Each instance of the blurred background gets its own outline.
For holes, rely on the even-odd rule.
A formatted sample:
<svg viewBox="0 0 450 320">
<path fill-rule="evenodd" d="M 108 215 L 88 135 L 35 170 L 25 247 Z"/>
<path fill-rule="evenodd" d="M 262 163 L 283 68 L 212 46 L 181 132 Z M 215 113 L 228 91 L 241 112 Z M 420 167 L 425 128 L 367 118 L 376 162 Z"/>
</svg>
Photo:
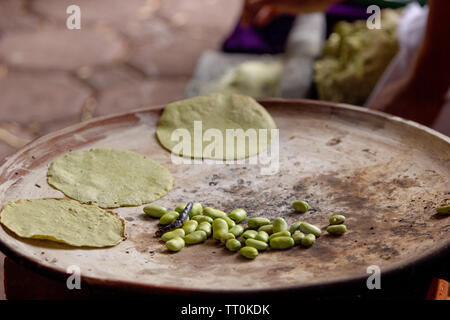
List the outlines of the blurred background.
<svg viewBox="0 0 450 320">
<path fill-rule="evenodd" d="M 238 26 L 244 0 L 0 0 L 0 161 L 32 140 L 48 133 L 91 118 L 154 105 L 160 105 L 187 97 L 215 91 L 240 92 L 259 97 L 309 98 L 344 102 L 364 106 L 377 95 L 381 82 L 388 82 L 397 69 L 390 66 L 401 50 L 396 31 L 409 1 L 351 1 L 330 7 L 328 12 L 279 17 L 265 27 L 254 29 Z M 374 3 L 383 8 L 383 28 L 373 36 L 368 36 L 365 22 L 367 6 Z M 76 3 L 81 9 L 81 30 L 66 29 L 67 7 Z M 432 127 L 450 136 L 450 99 Z M 420 16 L 422 1 L 409 13 Z M 0 253 L 0 283 L 3 283 L 3 257 Z M 0 289 L 0 300 L 5 293 Z M 385 73 L 391 67 L 390 75 Z"/>
<path fill-rule="evenodd" d="M 217 49 L 237 19 L 242 5 L 241 0 L 126 0 L 126 6 L 123 0 L 44 0 L 40 1 L 0 0 L 0 160 L 29 141 L 50 132 L 93 117 L 120 112 L 144 106 L 157 105 L 183 98 L 186 85 L 202 52 L 207 49 Z M 67 30 L 66 25 L 66 8 L 75 2 L 81 9 L 81 30 Z"/>
<path fill-rule="evenodd" d="M 382 15 L 389 19 L 380 37 L 373 42 L 384 50 L 374 50 L 369 58 L 380 62 L 362 82 L 350 72 L 333 84 L 324 80 L 333 69 L 333 60 L 342 60 L 342 52 L 336 53 L 336 35 L 349 35 L 349 43 L 357 43 L 362 37 L 357 34 L 361 26 L 338 22 L 365 18 L 367 5 L 373 3 L 393 7 L 401 7 L 409 1 L 351 1 L 351 9 L 336 6 L 325 14 L 321 13 L 298 16 L 296 21 L 290 17 L 283 17 L 255 34 L 246 34 L 234 27 L 241 14 L 243 0 L 127 0 L 125 6 L 122 0 L 1 0 L 0 5 L 0 160 L 28 142 L 47 133 L 90 118 L 168 102 L 205 92 L 223 90 L 241 91 L 257 96 L 308 97 L 345 102 L 362 105 L 385 69 L 398 50 L 395 37 L 386 37 L 393 29 L 401 14 Z M 67 7 L 75 2 L 81 9 L 81 30 L 66 29 Z M 450 113 L 448 105 L 433 127 L 450 135 Z M 356 57 L 364 55 L 368 45 L 363 43 L 349 49 L 354 51 L 348 60 L 347 69 L 355 67 L 350 62 Z M 345 90 L 345 83 L 352 83 L 351 90 Z M 262 69 L 260 61 L 271 70 Z M 363 82 L 361 87 L 353 87 L 355 83 Z M 362 97 L 351 93 L 363 91 Z M 244 62 L 249 60 L 257 62 L 252 65 Z"/>
</svg>

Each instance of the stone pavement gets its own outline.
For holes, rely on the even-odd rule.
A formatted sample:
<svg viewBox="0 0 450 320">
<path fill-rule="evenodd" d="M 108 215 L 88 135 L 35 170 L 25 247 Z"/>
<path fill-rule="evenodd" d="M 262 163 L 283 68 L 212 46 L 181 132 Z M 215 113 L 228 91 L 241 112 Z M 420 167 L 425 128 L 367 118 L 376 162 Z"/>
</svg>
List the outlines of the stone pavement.
<svg viewBox="0 0 450 320">
<path fill-rule="evenodd" d="M 217 49 L 234 24 L 239 14 L 242 0 L 23 0 L 0 0 L 0 161 L 31 140 L 50 132 L 93 117 L 152 105 L 163 104 L 183 97 L 186 84 L 202 51 L 206 49 Z M 71 3 L 81 7 L 81 30 L 67 30 L 66 25 L 66 9 Z"/>
<path fill-rule="evenodd" d="M 0 161 L 28 142 L 47 133 L 90 118 L 151 105 L 163 104 L 183 97 L 186 84 L 192 73 L 200 54 L 207 49 L 217 49 L 238 18 L 243 0 L 29 0 L 0 0 Z M 67 6 L 75 4 L 81 7 L 81 30 L 70 30 L 66 28 Z M 450 99 L 444 115 L 434 128 L 450 135 Z"/>
</svg>

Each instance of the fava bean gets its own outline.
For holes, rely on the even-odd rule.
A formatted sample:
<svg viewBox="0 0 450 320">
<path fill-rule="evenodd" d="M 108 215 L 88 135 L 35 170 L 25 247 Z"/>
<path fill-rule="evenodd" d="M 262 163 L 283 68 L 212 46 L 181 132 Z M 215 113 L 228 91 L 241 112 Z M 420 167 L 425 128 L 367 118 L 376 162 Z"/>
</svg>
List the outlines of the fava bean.
<svg viewBox="0 0 450 320">
<path fill-rule="evenodd" d="M 240 249 L 240 254 L 246 258 L 251 259 L 255 259 L 258 255 L 258 251 L 256 248 L 247 246 L 245 246 Z"/>
<path fill-rule="evenodd" d="M 267 243 L 269 239 L 269 236 L 267 232 L 263 231 L 258 231 L 258 233 L 256 237 L 255 236 L 255 240 L 263 241 L 263 242 Z"/>
<path fill-rule="evenodd" d="M 223 234 L 228 232 L 228 226 L 227 222 L 224 219 L 218 218 L 213 221 L 212 226 L 213 234 L 213 238 L 220 241 Z"/>
<path fill-rule="evenodd" d="M 172 231 L 167 232 L 162 235 L 161 238 L 164 242 L 166 242 L 176 237 L 181 237 L 182 239 L 185 235 L 185 231 L 183 229 L 179 228 Z"/>
<path fill-rule="evenodd" d="M 227 223 L 229 228 L 231 228 L 237 224 L 231 219 L 227 216 L 225 216 L 221 218 L 224 219 Z"/>
<path fill-rule="evenodd" d="M 208 238 L 210 236 L 212 232 L 212 228 L 210 223 L 206 222 L 200 222 L 196 230 L 197 231 L 204 231 L 207 235 Z"/>
<path fill-rule="evenodd" d="M 195 202 L 197 203 L 194 203 L 190 212 L 189 215 L 190 218 L 193 218 L 194 216 L 201 215 L 203 211 L 203 208 L 201 203 Z"/>
<path fill-rule="evenodd" d="M 239 250 L 241 247 L 241 242 L 235 239 L 228 239 L 225 245 L 227 249 L 234 252 L 235 251 Z"/>
<path fill-rule="evenodd" d="M 236 222 L 234 223 L 239 223 L 245 219 L 247 215 L 245 210 L 240 208 L 239 208 L 231 211 L 228 216 L 230 218 L 234 221 Z"/>
<path fill-rule="evenodd" d="M 301 245 L 307 247 L 312 246 L 314 243 L 316 239 L 315 235 L 311 233 L 309 234 L 308 234 L 304 237 L 301 240 Z"/>
<path fill-rule="evenodd" d="M 271 224 L 267 225 L 265 225 L 260 227 L 258 230 L 259 231 L 263 231 L 269 234 L 269 235 L 273 233 L 273 225 Z"/>
<path fill-rule="evenodd" d="M 286 249 L 290 248 L 294 246 L 294 240 L 292 237 L 284 236 L 280 236 L 278 237 L 272 238 L 270 241 L 270 247 L 274 249 Z"/>
<path fill-rule="evenodd" d="M 275 233 L 273 233 L 273 234 L 269 236 L 269 241 L 273 238 L 284 236 L 289 237 L 291 236 L 291 233 L 289 231 L 285 230 L 286 231 L 282 231 Z"/>
<path fill-rule="evenodd" d="M 242 238 L 245 240 L 248 239 L 252 239 L 256 238 L 256 237 L 258 234 L 258 232 L 254 230 L 247 230 L 242 234 Z"/>
<path fill-rule="evenodd" d="M 192 217 L 192 220 L 194 220 L 200 223 L 205 222 L 212 223 L 213 221 L 214 220 L 210 217 L 202 215 L 197 215 Z"/>
<path fill-rule="evenodd" d="M 307 234 L 314 234 L 314 236 L 318 237 L 321 235 L 321 231 L 318 227 L 313 225 L 306 222 L 302 222 L 299 227 L 299 230 L 304 233 Z"/>
<path fill-rule="evenodd" d="M 262 226 L 270 224 L 270 220 L 266 218 L 260 217 L 254 217 L 248 219 L 248 227 L 251 229 L 256 229 Z"/>
<path fill-rule="evenodd" d="M 237 237 L 241 236 L 244 231 L 244 227 L 240 225 L 237 225 L 233 226 L 233 227 L 229 229 L 229 232 L 235 235 L 235 237 Z"/>
<path fill-rule="evenodd" d="M 334 215 L 330 217 L 329 220 L 330 225 L 336 225 L 344 223 L 346 218 L 342 215 Z"/>
<path fill-rule="evenodd" d="M 441 206 L 440 206 L 436 208 L 436 212 L 439 214 L 443 215 L 447 215 L 450 214 L 450 204 L 447 205 Z"/>
<path fill-rule="evenodd" d="M 185 203 L 183 204 L 178 205 L 175 209 L 176 212 L 181 213 L 183 211 L 187 204 Z"/>
<path fill-rule="evenodd" d="M 191 221 L 186 221 L 183 223 L 183 227 L 182 227 L 185 232 L 186 236 L 187 235 L 195 231 L 197 231 L 196 230 L 198 226 L 198 222 L 194 220 L 189 220 Z"/>
<path fill-rule="evenodd" d="M 299 221 L 295 223 L 289 227 L 289 230 L 291 234 L 294 234 L 296 230 L 297 231 L 298 230 L 300 225 L 302 222 L 303 221 Z"/>
<path fill-rule="evenodd" d="M 187 235 L 186 235 L 184 239 L 186 244 L 191 244 L 189 245 L 196 244 L 206 241 L 207 235 L 205 231 L 199 230 L 200 231 L 195 231 Z"/>
<path fill-rule="evenodd" d="M 303 212 L 301 213 L 307 212 L 310 208 L 309 204 L 305 201 L 301 200 L 296 200 L 298 201 L 294 201 L 292 205 L 293 209 L 298 212 Z"/>
<path fill-rule="evenodd" d="M 286 221 L 282 217 L 278 217 L 276 218 L 275 218 L 272 224 L 273 226 L 273 233 L 276 233 L 282 231 L 288 230 L 288 225 Z"/>
<path fill-rule="evenodd" d="M 185 245 L 185 241 L 180 237 L 176 237 L 172 239 L 167 241 L 166 244 L 167 249 L 170 251 L 176 252 L 181 250 Z"/>
<path fill-rule="evenodd" d="M 347 229 L 345 225 L 344 224 L 340 224 L 338 225 L 331 225 L 326 228 L 326 231 L 331 234 L 336 235 L 341 235 L 347 232 Z"/>
<path fill-rule="evenodd" d="M 157 205 L 151 205 L 143 208 L 143 211 L 149 216 L 155 218 L 160 218 L 165 214 L 167 213 L 167 209 L 164 207 Z"/>
<path fill-rule="evenodd" d="M 163 215 L 160 219 L 159 224 L 162 225 L 166 225 L 170 224 L 176 220 L 179 216 L 179 213 L 175 211 L 171 211 Z"/>
<path fill-rule="evenodd" d="M 296 244 L 300 244 L 302 239 L 305 237 L 305 234 L 301 232 L 297 232 L 293 234 L 292 237 L 294 239 L 294 243 Z"/>
<path fill-rule="evenodd" d="M 220 240 L 224 245 L 227 241 L 227 240 L 231 239 L 235 239 L 235 238 L 234 234 L 233 234 L 229 232 L 225 233 L 223 233 Z"/>
<path fill-rule="evenodd" d="M 255 248 L 259 251 L 265 250 L 268 248 L 268 244 L 265 242 L 254 239 L 247 239 L 245 242 L 246 246 L 253 247 Z"/>
<path fill-rule="evenodd" d="M 226 213 L 220 210 L 209 207 L 207 207 L 203 209 L 203 214 L 206 216 L 208 216 L 214 219 L 226 217 L 227 215 Z"/>
</svg>

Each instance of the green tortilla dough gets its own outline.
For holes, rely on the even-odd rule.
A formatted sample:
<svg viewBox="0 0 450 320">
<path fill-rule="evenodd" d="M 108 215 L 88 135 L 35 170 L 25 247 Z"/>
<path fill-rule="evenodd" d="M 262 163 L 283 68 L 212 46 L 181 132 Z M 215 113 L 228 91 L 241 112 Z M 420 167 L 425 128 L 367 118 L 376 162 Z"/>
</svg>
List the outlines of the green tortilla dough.
<svg viewBox="0 0 450 320">
<path fill-rule="evenodd" d="M 384 9 L 381 13 L 381 29 L 368 29 L 365 20 L 359 20 L 351 23 L 343 21 L 336 24 L 333 31 L 323 47 L 323 56 L 314 63 L 314 80 L 320 100 L 325 100 L 360 105 L 364 104 L 398 50 L 398 43 L 396 35 L 397 23 L 401 15 L 401 10 Z"/>
<path fill-rule="evenodd" d="M 32 200 L 21 200 L 9 202 L 0 213 L 0 222 L 6 227 L 17 235 L 24 238 L 44 239 L 80 247 L 86 246 L 91 247 L 106 247 L 116 245 L 125 239 L 125 222 L 116 214 L 92 205 L 81 204 L 75 200 L 55 199 L 34 199 Z"/>
<path fill-rule="evenodd" d="M 173 179 L 167 168 L 140 154 L 126 150 L 101 148 L 69 153 L 60 157 L 53 162 L 48 171 L 47 180 L 50 185 L 59 190 L 69 197 L 84 203 L 91 203 L 104 208 L 114 208 L 124 206 L 135 206 L 154 201 L 165 195 L 172 188 Z"/>
<path fill-rule="evenodd" d="M 199 159 L 232 160 L 241 159 L 258 154 L 266 150 L 271 145 L 271 129 L 276 129 L 276 124 L 266 109 L 249 96 L 237 94 L 215 94 L 196 97 L 172 103 L 166 106 L 158 122 L 156 135 L 162 146 L 175 154 L 187 157 Z M 194 135 L 194 121 L 201 121 L 201 134 Z M 239 137 L 234 139 L 232 135 L 227 136 L 227 129 L 238 129 Z M 250 143 L 248 138 L 253 133 L 255 138 L 258 143 Z M 189 144 L 183 144 L 183 140 L 189 140 Z M 182 146 L 190 145 L 190 148 Z M 189 134 L 186 136 L 182 131 Z"/>
</svg>

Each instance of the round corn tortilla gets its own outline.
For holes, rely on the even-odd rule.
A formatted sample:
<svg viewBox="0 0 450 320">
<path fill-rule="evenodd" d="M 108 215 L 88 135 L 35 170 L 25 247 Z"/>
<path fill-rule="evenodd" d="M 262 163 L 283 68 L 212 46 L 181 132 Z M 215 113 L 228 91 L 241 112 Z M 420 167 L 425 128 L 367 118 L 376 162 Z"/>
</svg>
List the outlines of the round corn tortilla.
<svg viewBox="0 0 450 320">
<path fill-rule="evenodd" d="M 116 214 L 92 205 L 82 204 L 74 200 L 58 199 L 35 199 L 31 200 L 19 200 L 9 202 L 3 209 L 0 214 L 0 222 L 6 227 L 17 235 L 24 238 L 44 239 L 80 247 L 86 246 L 91 247 L 105 247 L 117 245 L 125 238 L 125 222 Z"/>
<path fill-rule="evenodd" d="M 199 159 L 234 160 L 246 158 L 263 152 L 270 146 L 272 134 L 271 129 L 276 129 L 275 122 L 265 108 L 249 96 L 237 94 L 222 94 L 218 93 L 205 96 L 200 96 L 168 104 L 165 108 L 158 122 L 156 136 L 163 147 L 175 154 L 182 156 Z M 245 134 L 241 136 L 246 143 L 240 143 L 238 139 L 227 139 L 227 129 L 235 129 Z M 257 142 L 252 143 L 244 135 L 250 131 L 256 132 Z M 201 129 L 194 133 L 194 121 L 201 121 Z M 267 138 L 260 138 L 265 131 Z M 209 138 L 204 134 L 209 131 Z M 202 140 L 200 144 L 198 138 Z M 183 143 L 187 140 L 188 144 Z"/>
<path fill-rule="evenodd" d="M 61 156 L 52 163 L 47 174 L 47 180 L 50 185 L 59 190 L 69 197 L 83 203 L 94 204 L 104 208 L 115 208 L 125 206 L 136 206 L 154 201 L 165 195 L 172 188 L 173 179 L 167 168 L 140 154 L 126 150 L 101 148 L 74 152 Z"/>
</svg>

